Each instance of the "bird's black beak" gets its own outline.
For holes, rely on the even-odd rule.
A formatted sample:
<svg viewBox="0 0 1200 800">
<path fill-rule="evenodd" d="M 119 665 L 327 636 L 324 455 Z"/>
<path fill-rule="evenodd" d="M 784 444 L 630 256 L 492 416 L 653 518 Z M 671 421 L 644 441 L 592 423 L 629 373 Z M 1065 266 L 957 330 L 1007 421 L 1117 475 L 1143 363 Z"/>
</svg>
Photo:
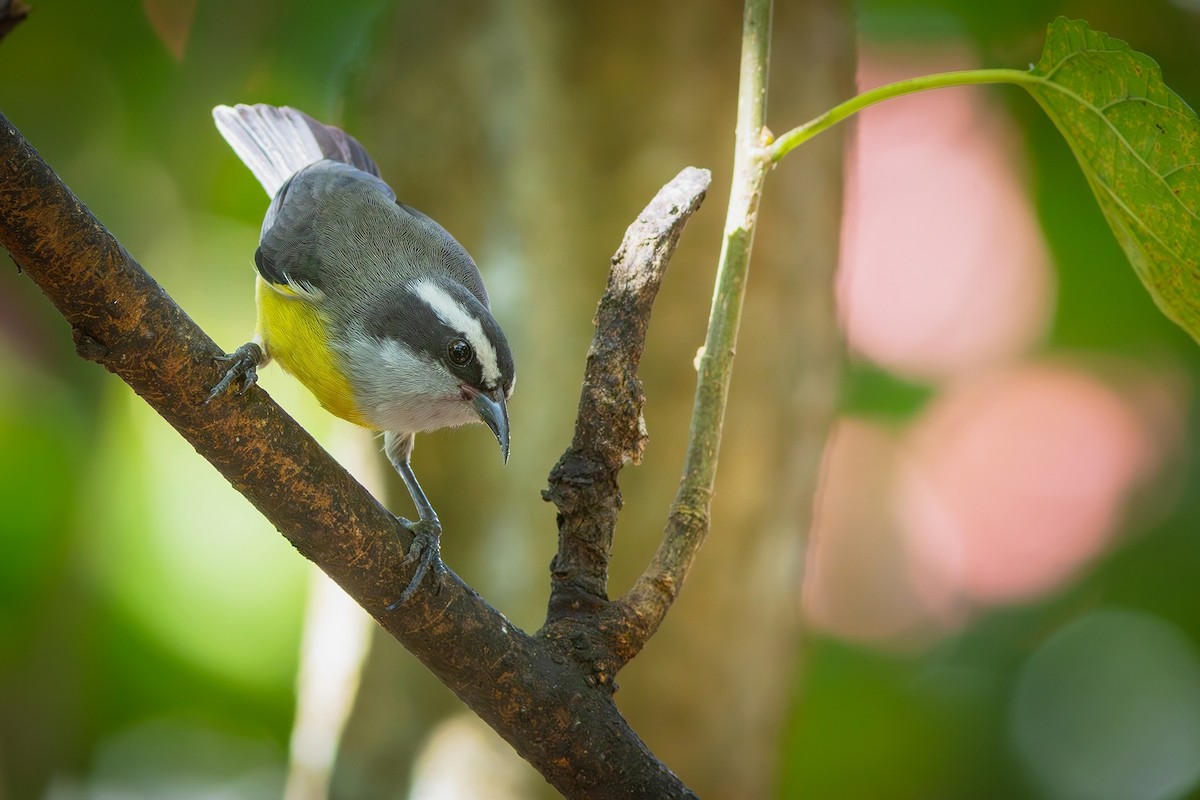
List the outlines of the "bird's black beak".
<svg viewBox="0 0 1200 800">
<path fill-rule="evenodd" d="M 495 435 L 500 445 L 505 463 L 507 463 L 509 452 L 509 427 L 506 404 L 503 398 L 495 399 L 488 394 L 464 387 L 464 391 L 469 397 L 470 401 L 479 417 L 491 430 Z"/>
</svg>

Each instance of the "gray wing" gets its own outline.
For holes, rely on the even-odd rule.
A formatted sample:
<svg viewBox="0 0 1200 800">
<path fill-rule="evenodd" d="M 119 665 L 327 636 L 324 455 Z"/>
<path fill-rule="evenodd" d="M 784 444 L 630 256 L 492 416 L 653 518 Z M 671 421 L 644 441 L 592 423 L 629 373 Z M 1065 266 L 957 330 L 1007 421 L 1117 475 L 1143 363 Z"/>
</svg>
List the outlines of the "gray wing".
<svg viewBox="0 0 1200 800">
<path fill-rule="evenodd" d="M 396 202 L 394 192 L 380 178 L 349 165 L 326 160 L 303 169 L 282 186 L 268 210 L 255 260 L 259 272 L 269 283 L 322 294 L 341 294 L 354 301 L 354 309 L 393 292 L 399 286 L 422 277 L 448 276 L 467 288 L 486 308 L 489 301 L 476 265 L 459 243 L 435 221 L 413 208 Z"/>
</svg>

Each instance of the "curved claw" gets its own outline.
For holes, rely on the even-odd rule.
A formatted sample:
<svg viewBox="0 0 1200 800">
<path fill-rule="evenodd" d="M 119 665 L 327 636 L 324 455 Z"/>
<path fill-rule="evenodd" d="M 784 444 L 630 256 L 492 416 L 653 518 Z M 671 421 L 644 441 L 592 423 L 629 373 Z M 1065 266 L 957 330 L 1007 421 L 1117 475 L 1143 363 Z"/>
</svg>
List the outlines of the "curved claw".
<svg viewBox="0 0 1200 800">
<path fill-rule="evenodd" d="M 401 523 L 413 533 L 413 541 L 403 561 L 406 565 L 416 563 L 416 569 L 412 577 L 398 599 L 387 606 L 386 610 L 390 612 L 394 611 L 406 602 L 415 594 L 426 574 L 433 573 L 433 590 L 435 594 L 440 590 L 447 569 L 440 557 L 440 542 L 441 528 L 436 518 L 423 520 L 414 523 L 402 518 L 398 518 Z"/>
<path fill-rule="evenodd" d="M 222 378 L 212 389 L 203 401 L 206 405 L 216 397 L 222 394 L 233 384 L 240 381 L 240 386 L 237 391 L 238 396 L 244 395 L 257 381 L 257 368 L 264 360 L 263 350 L 256 342 L 249 342 L 239 347 L 232 353 L 214 357 L 215 361 L 232 363 Z"/>
</svg>

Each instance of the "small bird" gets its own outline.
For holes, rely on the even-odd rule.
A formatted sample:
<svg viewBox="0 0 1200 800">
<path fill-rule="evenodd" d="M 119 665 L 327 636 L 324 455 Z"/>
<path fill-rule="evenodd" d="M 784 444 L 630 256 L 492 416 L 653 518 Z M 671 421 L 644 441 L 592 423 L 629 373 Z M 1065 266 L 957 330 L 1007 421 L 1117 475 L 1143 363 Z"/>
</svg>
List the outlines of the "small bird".
<svg viewBox="0 0 1200 800">
<path fill-rule="evenodd" d="M 506 336 L 491 313 L 481 274 L 467 251 L 432 218 L 396 200 L 395 192 L 381 179 L 376 164 L 355 138 L 290 107 L 239 104 L 212 109 L 217 129 L 271 197 L 254 260 L 257 270 L 257 324 L 254 339 L 221 359 L 232 364 L 208 396 L 207 403 L 238 382 L 242 394 L 257 381 L 257 369 L 273 359 L 306 386 L 329 412 L 358 425 L 384 432 L 384 451 L 404 482 L 417 509 L 418 522 L 399 519 L 415 536 L 406 560 L 419 566 L 392 609 L 411 597 L 430 568 L 440 581 L 440 522 L 410 466 L 415 434 L 482 420 L 496 436 L 506 463 L 509 452 L 508 399 L 515 383 L 514 363 Z"/>
</svg>

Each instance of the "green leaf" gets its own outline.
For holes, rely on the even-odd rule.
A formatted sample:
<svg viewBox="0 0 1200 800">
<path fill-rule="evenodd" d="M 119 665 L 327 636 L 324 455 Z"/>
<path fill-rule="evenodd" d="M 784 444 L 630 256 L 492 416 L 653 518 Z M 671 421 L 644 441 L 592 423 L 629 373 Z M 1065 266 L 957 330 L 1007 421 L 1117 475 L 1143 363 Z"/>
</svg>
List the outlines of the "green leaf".
<svg viewBox="0 0 1200 800">
<path fill-rule="evenodd" d="M 1113 231 L 1139 277 L 1165 315 L 1200 341 L 1200 273 L 1197 261 L 1200 250 L 1200 121 L 1189 105 L 1164 84 L 1159 66 L 1150 58 L 1129 48 L 1129 44 L 1092 29 L 1084 22 L 1060 18 L 1051 23 L 1042 58 L 1029 74 L 1035 80 L 1022 82 L 1056 124 L 1074 152 Z"/>
</svg>

